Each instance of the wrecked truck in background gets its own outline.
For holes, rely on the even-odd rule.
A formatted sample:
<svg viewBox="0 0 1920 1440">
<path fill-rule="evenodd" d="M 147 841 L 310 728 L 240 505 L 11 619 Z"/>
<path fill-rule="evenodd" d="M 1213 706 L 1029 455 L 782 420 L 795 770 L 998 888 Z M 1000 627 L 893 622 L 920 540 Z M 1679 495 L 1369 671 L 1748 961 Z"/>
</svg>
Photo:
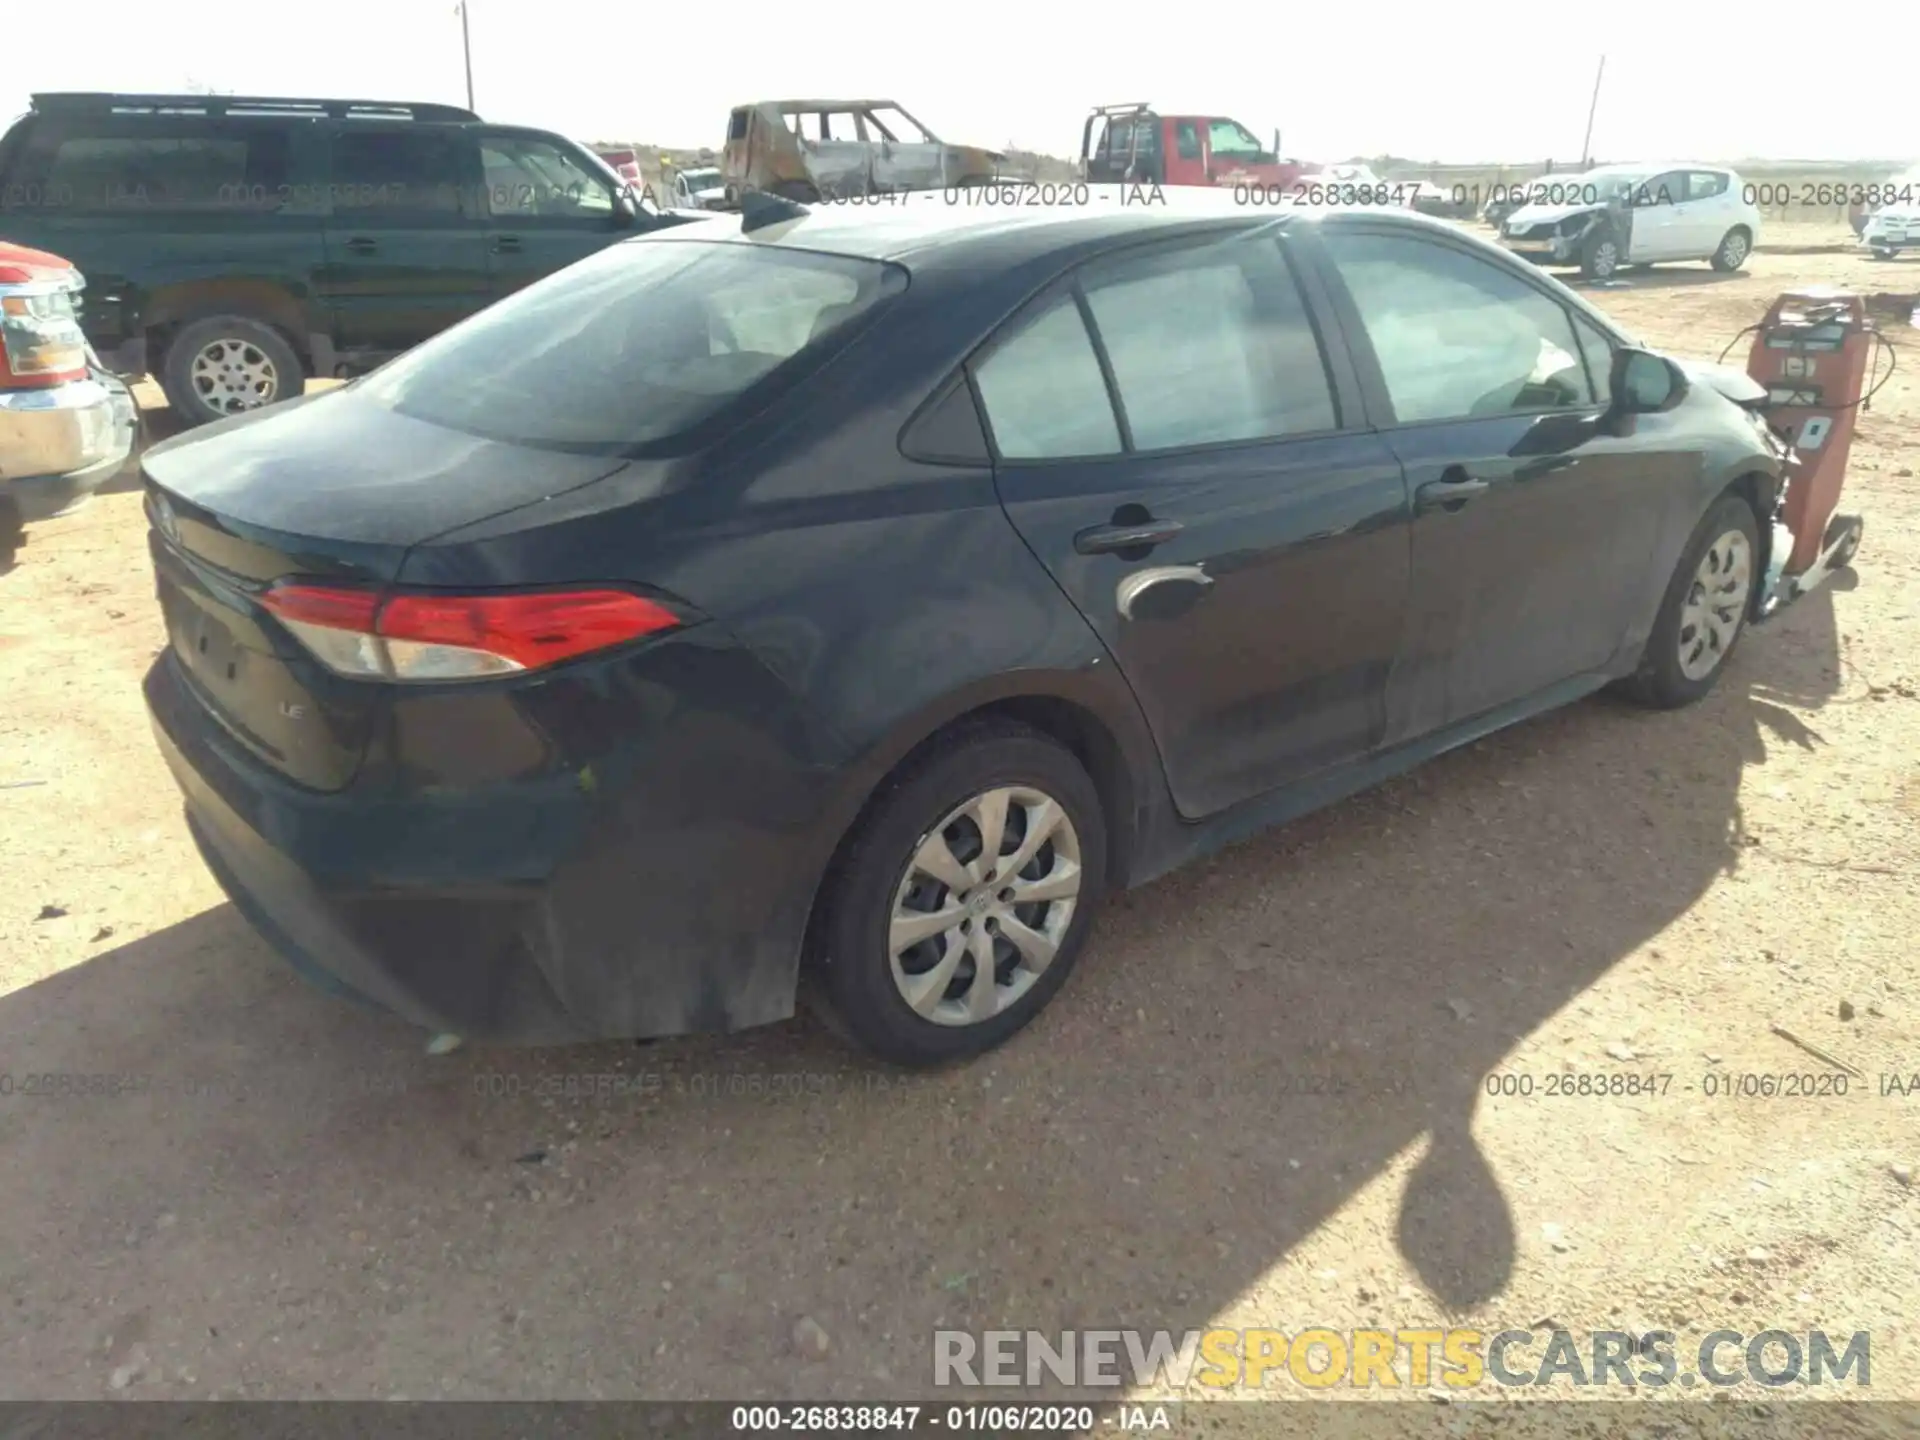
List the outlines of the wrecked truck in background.
<svg viewBox="0 0 1920 1440">
<path fill-rule="evenodd" d="M 747 190 L 756 190 L 803 202 L 852 196 L 932 190 L 992 184 L 1005 157 L 995 151 L 943 142 L 893 100 L 770 100 L 735 108 L 731 113 L 721 164 L 723 204 L 733 209 Z"/>
</svg>

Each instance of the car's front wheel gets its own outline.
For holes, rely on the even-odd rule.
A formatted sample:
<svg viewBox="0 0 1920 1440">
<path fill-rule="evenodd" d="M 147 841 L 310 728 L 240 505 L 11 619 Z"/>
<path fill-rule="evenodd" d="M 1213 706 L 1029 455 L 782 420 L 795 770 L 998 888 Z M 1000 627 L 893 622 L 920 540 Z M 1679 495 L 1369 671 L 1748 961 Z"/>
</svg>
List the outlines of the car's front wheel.
<svg viewBox="0 0 1920 1440">
<path fill-rule="evenodd" d="M 1736 226 L 1727 232 L 1709 262 L 1714 270 L 1727 273 L 1737 271 L 1744 263 L 1751 251 L 1751 238 L 1748 231 L 1743 227 Z"/>
<path fill-rule="evenodd" d="M 1754 589 L 1759 580 L 1758 529 L 1753 510 L 1739 495 L 1723 495 L 1703 517 L 1682 553 L 1650 635 L 1639 669 L 1621 687 L 1630 697 L 1653 708 L 1672 709 L 1696 702 L 1710 691 L 1724 669 L 1751 612 Z"/>
<path fill-rule="evenodd" d="M 1012 723 L 991 720 L 957 732 L 884 787 L 829 881 L 814 941 L 823 1001 L 835 1027 L 886 1060 L 913 1067 L 970 1057 L 999 1045 L 1032 1020 L 1062 986 L 1076 959 L 1105 888 L 1105 822 L 1097 789 L 1073 754 L 1044 734 Z"/>
<path fill-rule="evenodd" d="M 1602 231 L 1590 237 L 1582 248 L 1580 259 L 1581 274 L 1590 280 L 1603 281 L 1611 279 L 1619 268 L 1622 258 L 1618 242 L 1610 232 Z"/>
</svg>

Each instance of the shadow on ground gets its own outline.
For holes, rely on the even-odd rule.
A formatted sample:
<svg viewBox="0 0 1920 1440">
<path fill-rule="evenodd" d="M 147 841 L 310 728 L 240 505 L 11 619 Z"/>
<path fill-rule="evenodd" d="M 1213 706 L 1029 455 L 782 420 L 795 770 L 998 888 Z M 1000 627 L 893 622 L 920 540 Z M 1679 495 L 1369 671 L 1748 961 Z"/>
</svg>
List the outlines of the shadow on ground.
<svg viewBox="0 0 1920 1440">
<path fill-rule="evenodd" d="M 899 1397 L 930 1393 L 933 1329 L 1197 1326 L 1222 1311 L 1408 1147 L 1422 1146 L 1390 1238 L 1444 1311 L 1496 1297 L 1514 1267 L 1516 1221 L 1470 1127 L 1485 1073 L 1741 862 L 1741 775 L 1777 745 L 1821 742 L 1781 705 L 1813 706 L 1841 685 L 1826 595 L 1819 593 L 1744 644 L 1718 692 L 1695 710 L 1654 716 L 1602 698 L 1495 736 L 1398 781 L 1115 900 L 1055 1007 L 1004 1052 L 936 1077 L 905 1077 L 865 1064 L 805 1020 L 736 1037 L 425 1058 L 418 1033 L 306 989 L 225 905 L 97 956 L 0 1000 L 0 1047 L 13 1091 L 0 1106 L 0 1270 L 13 1306 L 0 1390 L 51 1397 L 96 1394 L 133 1334 L 161 1369 L 232 1395 Z M 804 1313 L 834 1337 L 824 1359 L 796 1356 L 787 1336 Z M 23 1099 L 24 1075 L 121 1076 L 66 1084 L 92 1093 Z"/>
</svg>

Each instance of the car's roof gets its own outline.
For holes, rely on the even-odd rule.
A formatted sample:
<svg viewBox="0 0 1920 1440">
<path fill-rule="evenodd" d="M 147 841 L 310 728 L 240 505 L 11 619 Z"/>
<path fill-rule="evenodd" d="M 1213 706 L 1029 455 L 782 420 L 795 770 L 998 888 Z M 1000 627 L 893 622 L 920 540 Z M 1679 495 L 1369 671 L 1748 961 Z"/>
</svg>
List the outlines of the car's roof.
<svg viewBox="0 0 1920 1440">
<path fill-rule="evenodd" d="M 834 111 L 885 107 L 900 108 L 898 102 L 890 99 L 780 99 L 759 101 L 734 108 L 771 108 L 786 112 Z"/>
<path fill-rule="evenodd" d="M 1605 175 L 1616 174 L 1652 174 L 1680 170 L 1693 170 L 1731 172 L 1731 167 L 1721 163 L 1692 160 L 1678 160 L 1664 159 L 1639 162 L 1620 162 L 1596 167 L 1581 173 Z M 1560 177 L 1556 174 L 1537 177 L 1542 181 L 1550 182 Z"/>
<path fill-rule="evenodd" d="M 743 216 L 718 215 L 700 237 L 730 242 L 787 246 L 905 264 L 910 269 L 1012 264 L 1076 245 L 1134 234 L 1207 227 L 1225 221 L 1311 224 L 1332 215 L 1363 214 L 1461 236 L 1462 230 L 1396 206 L 1257 206 L 1241 203 L 1227 187 L 1165 187 L 1042 183 L 1031 188 L 1040 198 L 1056 192 L 1061 203 L 995 205 L 968 191 L 924 191 L 849 203 L 817 203 L 796 219 L 742 230 Z"/>
</svg>

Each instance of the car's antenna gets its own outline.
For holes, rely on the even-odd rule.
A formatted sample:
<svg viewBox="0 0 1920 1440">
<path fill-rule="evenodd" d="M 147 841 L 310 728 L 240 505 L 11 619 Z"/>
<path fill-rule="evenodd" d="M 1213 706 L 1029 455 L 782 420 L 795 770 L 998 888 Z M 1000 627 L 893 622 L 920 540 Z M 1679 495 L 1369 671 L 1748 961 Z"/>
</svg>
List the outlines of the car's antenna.
<svg viewBox="0 0 1920 1440">
<path fill-rule="evenodd" d="M 785 197 L 757 190 L 747 190 L 741 196 L 742 232 L 746 233 L 769 226 L 804 217 L 811 213 L 807 206 Z"/>
</svg>

